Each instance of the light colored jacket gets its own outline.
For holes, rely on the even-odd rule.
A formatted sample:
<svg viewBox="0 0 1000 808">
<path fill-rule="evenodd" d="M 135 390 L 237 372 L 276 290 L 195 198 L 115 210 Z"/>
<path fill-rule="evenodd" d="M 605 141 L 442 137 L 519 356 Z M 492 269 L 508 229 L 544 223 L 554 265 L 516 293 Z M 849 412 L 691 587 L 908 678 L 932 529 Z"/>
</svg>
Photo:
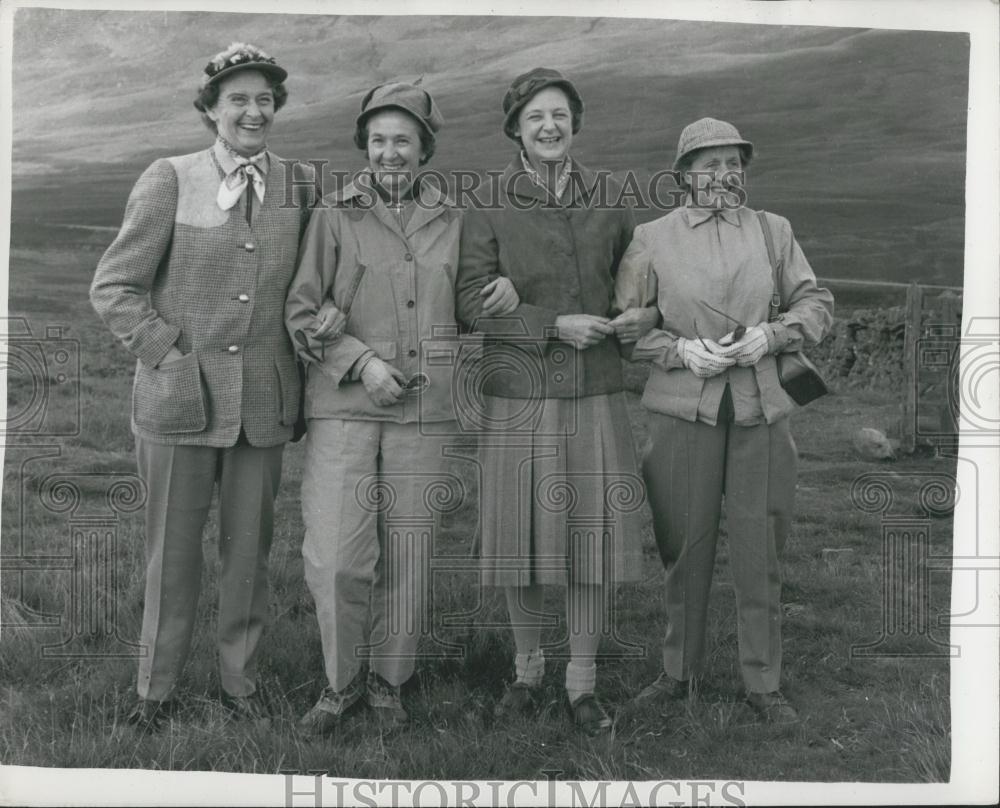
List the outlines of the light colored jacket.
<svg viewBox="0 0 1000 808">
<path fill-rule="evenodd" d="M 452 380 L 461 345 L 455 315 L 455 291 L 462 212 L 431 183 L 422 183 L 415 209 L 405 227 L 372 189 L 355 183 L 323 198 L 312 217 L 304 237 L 297 269 L 285 303 L 285 325 L 307 367 L 305 417 L 391 421 L 400 423 L 445 421 L 453 419 Z M 375 405 L 354 369 L 355 363 L 370 352 L 402 371 L 408 380 L 418 373 L 425 373 L 431 382 L 421 395 L 407 394 L 393 406 Z M 347 317 L 344 333 L 336 339 L 321 341 L 312 336 L 317 315 L 325 300 L 331 300 Z"/>
<path fill-rule="evenodd" d="M 651 359 L 652 366 L 642 399 L 645 408 L 687 420 L 714 424 L 726 385 L 730 386 L 737 425 L 770 424 L 792 413 L 797 406 L 779 385 L 775 354 L 815 346 L 832 326 L 833 298 L 828 290 L 820 288 L 786 218 L 766 213 L 782 270 L 780 293 L 785 312 L 777 322 L 767 323 L 773 284 L 772 271 L 761 226 L 754 211 L 742 207 L 713 215 L 709 210 L 684 207 L 637 228 L 623 258 L 616 282 L 615 308 L 642 307 L 656 303 L 662 316 L 662 327 L 650 331 L 635 344 L 632 360 Z M 748 327 L 764 324 L 769 352 L 752 367 L 734 366 L 709 379 L 700 378 L 684 366 L 676 347 L 678 337 L 720 339 L 736 326 L 711 308 L 724 312 Z"/>
<path fill-rule="evenodd" d="M 90 293 L 93 306 L 110 329 L 138 359 L 133 391 L 132 429 L 136 435 L 155 442 L 223 447 L 235 445 L 242 426 L 252 446 L 274 446 L 290 439 L 297 412 L 300 386 L 292 349 L 283 325 L 283 303 L 294 269 L 299 238 L 315 197 L 309 167 L 269 155 L 264 201 L 255 207 L 252 227 L 247 223 L 242 202 L 227 211 L 217 206 L 216 197 L 228 155 L 218 144 L 201 152 L 157 160 L 140 177 L 129 198 L 121 230 L 97 266 Z M 156 367 L 174 344 L 186 356 Z"/>
</svg>

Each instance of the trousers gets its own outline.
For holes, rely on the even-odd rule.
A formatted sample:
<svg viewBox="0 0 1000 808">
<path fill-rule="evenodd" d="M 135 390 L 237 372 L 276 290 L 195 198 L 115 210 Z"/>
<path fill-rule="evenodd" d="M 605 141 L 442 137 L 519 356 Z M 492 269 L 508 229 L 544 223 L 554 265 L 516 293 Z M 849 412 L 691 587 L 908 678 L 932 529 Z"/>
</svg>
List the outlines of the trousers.
<svg viewBox="0 0 1000 808">
<path fill-rule="evenodd" d="M 419 639 L 430 627 L 429 593 L 432 538 L 436 523 L 435 502 L 448 500 L 451 495 L 437 487 L 448 483 L 443 472 L 443 437 L 421 434 L 420 424 L 324 418 L 309 420 L 301 497 L 305 532 L 303 551 L 305 578 L 316 605 L 326 674 L 331 689 L 344 690 L 363 667 L 368 667 L 392 685 L 402 685 L 414 672 Z"/>
<path fill-rule="evenodd" d="M 236 445 L 228 448 L 159 444 L 137 437 L 137 469 L 147 488 L 146 521 L 146 579 L 141 641 L 146 653 L 139 663 L 137 690 L 141 699 L 164 700 L 170 696 L 189 653 L 195 623 L 203 562 L 202 535 L 216 485 L 219 491 L 219 526 L 218 641 L 221 687 L 232 696 L 247 696 L 256 689 L 256 656 L 267 618 L 268 600 L 267 562 L 273 534 L 274 499 L 280 482 L 283 446 L 263 448 L 251 446 L 242 434 Z"/>
<path fill-rule="evenodd" d="M 787 417 L 769 425 L 739 426 L 721 416 L 715 426 L 650 412 L 650 443 L 642 464 L 653 517 L 654 534 L 666 568 L 665 591 L 666 631 L 662 650 L 664 671 L 675 679 L 686 680 L 700 671 L 704 660 L 706 623 L 723 499 L 725 506 L 730 563 L 737 608 L 739 660 L 745 687 L 750 692 L 771 692 L 779 688 L 781 665 L 780 553 L 786 540 L 792 512 L 797 473 L 797 456 Z"/>
</svg>

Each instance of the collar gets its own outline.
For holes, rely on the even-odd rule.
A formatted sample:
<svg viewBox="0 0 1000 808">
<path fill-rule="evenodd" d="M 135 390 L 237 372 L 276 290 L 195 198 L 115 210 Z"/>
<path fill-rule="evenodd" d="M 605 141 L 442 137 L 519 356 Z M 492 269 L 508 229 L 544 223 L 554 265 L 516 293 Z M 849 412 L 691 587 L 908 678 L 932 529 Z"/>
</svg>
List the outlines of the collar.
<svg viewBox="0 0 1000 808">
<path fill-rule="evenodd" d="M 346 204 L 359 199 L 368 208 L 374 204 L 386 205 L 384 191 L 378 185 L 370 171 L 366 170 L 357 175 L 356 179 L 324 198 L 334 204 Z M 419 175 L 411 187 L 417 189 L 417 193 L 404 195 L 404 202 L 419 197 L 421 206 L 429 208 L 440 206 L 455 207 L 455 202 L 433 182 L 421 182 Z"/>
<path fill-rule="evenodd" d="M 531 164 L 524 150 L 523 149 L 520 153 L 522 167 L 534 183 L 548 193 L 552 193 L 556 200 L 561 200 L 569 182 L 572 165 L 572 158 L 568 155 L 564 158 L 562 166 L 556 179 L 556 183 L 554 191 L 549 189 L 547 185 L 539 173 Z"/>
<path fill-rule="evenodd" d="M 522 163 L 520 154 L 506 166 L 501 179 L 502 185 L 501 191 L 507 195 L 537 200 L 552 205 L 552 196 L 548 190 L 534 182 Z M 569 206 L 575 203 L 580 193 L 591 194 L 599 178 L 596 172 L 586 167 L 574 159 L 571 164 L 568 174 L 569 179 L 568 186 L 569 192 L 559 204 L 563 206 Z"/>
<path fill-rule="evenodd" d="M 213 152 L 219 165 L 227 177 L 230 174 L 238 168 L 240 164 L 236 160 L 233 153 L 222 138 L 219 135 L 213 145 Z M 266 148 L 261 152 L 257 154 L 263 154 L 262 158 L 256 160 L 254 164 L 265 177 L 268 173 L 270 168 L 270 157 Z"/>
<path fill-rule="evenodd" d="M 682 210 L 685 221 L 690 228 L 694 228 L 716 217 L 736 227 L 741 227 L 740 216 L 741 208 L 734 209 L 728 208 L 722 208 L 718 210 L 711 208 L 695 207 L 690 204 L 690 198 L 688 203 Z"/>
</svg>

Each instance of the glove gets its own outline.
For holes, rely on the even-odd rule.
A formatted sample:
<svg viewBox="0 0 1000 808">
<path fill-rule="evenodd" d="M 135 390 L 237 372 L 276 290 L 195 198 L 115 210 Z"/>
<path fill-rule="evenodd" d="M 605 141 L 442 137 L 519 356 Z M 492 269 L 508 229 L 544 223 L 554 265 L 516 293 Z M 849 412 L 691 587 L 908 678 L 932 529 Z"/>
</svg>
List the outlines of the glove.
<svg viewBox="0 0 1000 808">
<path fill-rule="evenodd" d="M 721 355 L 734 359 L 741 368 L 755 365 L 763 356 L 769 352 L 768 335 L 764 328 L 759 325 L 748 329 L 741 340 L 722 349 Z"/>
<path fill-rule="evenodd" d="M 720 354 L 723 349 L 712 341 L 706 340 L 707 349 L 697 340 L 690 340 L 680 337 L 677 342 L 677 351 L 684 365 L 700 378 L 709 378 L 719 374 L 735 364 L 737 360 Z"/>
</svg>

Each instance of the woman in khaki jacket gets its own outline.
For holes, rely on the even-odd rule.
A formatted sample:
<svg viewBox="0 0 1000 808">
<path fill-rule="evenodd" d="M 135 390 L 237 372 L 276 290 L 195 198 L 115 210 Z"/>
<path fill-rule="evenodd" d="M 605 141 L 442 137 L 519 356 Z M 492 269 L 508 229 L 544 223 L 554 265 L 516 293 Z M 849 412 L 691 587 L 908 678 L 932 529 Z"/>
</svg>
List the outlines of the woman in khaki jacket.
<svg viewBox="0 0 1000 808">
<path fill-rule="evenodd" d="M 286 304 L 286 326 L 308 368 L 305 407 L 308 426 L 302 500 L 305 535 L 303 551 L 307 584 L 316 602 L 328 685 L 299 725 L 309 734 L 328 734 L 356 703 L 365 700 L 380 720 L 396 725 L 408 720 L 399 689 L 414 672 L 417 643 L 429 620 L 427 566 L 431 551 L 431 489 L 447 482 L 442 457 L 445 436 L 453 433 L 452 376 L 458 353 L 455 296 L 461 214 L 434 184 L 419 181 L 417 170 L 431 158 L 442 118 L 429 92 L 409 84 L 394 82 L 375 87 L 364 97 L 355 130 L 355 144 L 367 154 L 369 167 L 352 184 L 324 198 L 310 222 Z M 512 288 L 495 284 L 485 303 L 500 312 L 513 299 Z"/>
<path fill-rule="evenodd" d="M 649 413 L 650 442 L 643 464 L 656 538 L 666 569 L 666 627 L 661 675 L 634 700 L 648 708 L 686 697 L 704 661 L 705 624 L 723 499 L 725 503 L 730 557 L 737 609 L 740 666 L 750 706 L 769 721 L 796 721 L 796 711 L 781 692 L 780 554 L 787 533 L 796 481 L 796 452 L 787 417 L 796 407 L 778 382 L 775 354 L 816 344 L 830 330 L 833 296 L 820 287 L 786 219 L 769 213 L 762 219 L 744 206 L 743 187 L 734 183 L 752 159 L 753 147 L 732 124 L 706 117 L 687 126 L 681 134 L 674 166 L 689 191 L 686 205 L 637 229 L 617 277 L 616 303 L 620 307 L 658 305 L 664 323 L 636 343 L 632 359 L 650 359 L 652 366 L 642 401 Z M 764 227 L 772 235 L 780 270 L 780 288 L 775 290 Z M 768 307 L 776 290 L 785 312 L 771 322 Z"/>
</svg>

